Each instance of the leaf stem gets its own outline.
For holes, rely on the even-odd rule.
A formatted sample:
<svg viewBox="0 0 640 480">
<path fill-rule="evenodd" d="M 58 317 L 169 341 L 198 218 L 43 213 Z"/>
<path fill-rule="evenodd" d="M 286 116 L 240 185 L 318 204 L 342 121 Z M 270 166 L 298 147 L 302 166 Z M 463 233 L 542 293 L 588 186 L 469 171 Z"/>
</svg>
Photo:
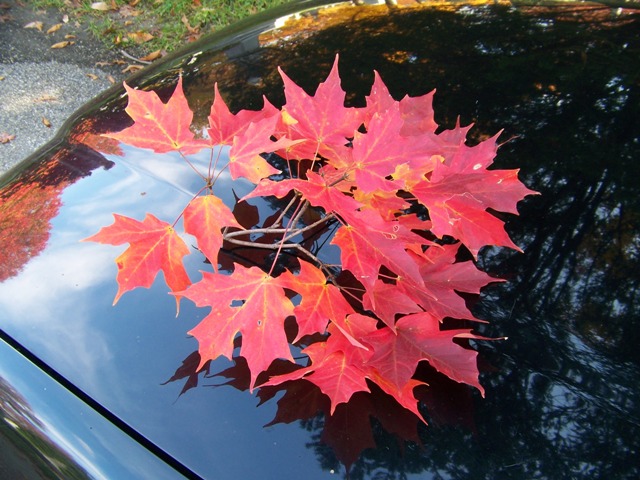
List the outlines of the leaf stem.
<svg viewBox="0 0 640 480">
<path fill-rule="evenodd" d="M 329 213 L 324 217 L 307 226 L 299 229 L 293 230 L 290 228 L 274 228 L 270 227 L 236 231 L 230 232 L 224 232 L 224 240 L 230 240 L 236 237 L 254 234 L 274 234 L 292 232 L 281 241 L 287 241 L 292 238 L 305 232 L 311 230 L 325 222 L 335 218 L 335 214 Z M 253 243 L 254 247 L 257 244 Z M 259 244 L 262 245 L 269 245 L 267 244 Z"/>
<path fill-rule="evenodd" d="M 210 186 L 206 185 L 200 189 L 191 199 L 187 204 L 182 210 L 171 226 L 174 228 L 179 220 L 183 217 L 185 211 L 189 206 L 193 200 L 197 198 L 201 193 L 209 187 Z"/>
<path fill-rule="evenodd" d="M 268 274 L 271 275 L 274 269 L 278 259 L 281 250 L 284 243 L 284 238 L 288 235 L 285 235 L 289 232 L 292 225 L 295 225 L 294 221 L 297 222 L 296 217 L 297 219 L 298 212 L 304 208 L 303 206 L 306 202 L 302 203 L 299 203 L 292 217 L 287 224 L 285 231 L 281 240 L 278 245 L 278 249 L 275 256 L 274 260 Z"/>
<path fill-rule="evenodd" d="M 287 206 L 286 206 L 278 217 L 272 224 L 272 226 L 280 225 L 282 221 L 286 214 L 293 205 L 298 200 L 299 196 L 297 193 L 291 200 Z"/>
<path fill-rule="evenodd" d="M 215 161 L 213 161 L 213 153 L 214 149 L 212 146 L 211 155 L 211 159 L 209 167 L 209 176 L 208 176 L 212 181 L 212 185 L 214 184 L 217 179 L 213 180 L 213 174 L 214 174 L 221 155 L 223 147 L 223 145 L 218 145 L 219 148 L 216 157 Z"/>
<path fill-rule="evenodd" d="M 200 178 L 206 182 L 208 180 L 207 177 L 202 174 L 189 160 L 186 155 L 183 154 L 181 150 L 177 150 L 177 151 L 182 158 L 188 165 Z"/>
<path fill-rule="evenodd" d="M 334 213 L 329 213 L 324 217 L 309 225 L 300 229 L 294 231 L 288 236 L 284 237 L 282 241 L 287 241 L 305 232 L 313 229 L 323 223 L 327 222 L 335 217 Z"/>
</svg>

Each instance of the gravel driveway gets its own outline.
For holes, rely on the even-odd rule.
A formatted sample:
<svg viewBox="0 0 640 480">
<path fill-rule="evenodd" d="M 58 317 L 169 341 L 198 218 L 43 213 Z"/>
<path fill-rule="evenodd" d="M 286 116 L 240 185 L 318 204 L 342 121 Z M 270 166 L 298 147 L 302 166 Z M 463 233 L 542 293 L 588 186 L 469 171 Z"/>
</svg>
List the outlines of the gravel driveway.
<svg viewBox="0 0 640 480">
<path fill-rule="evenodd" d="M 73 18 L 64 18 L 58 10 L 34 11 L 24 2 L 9 0 L 0 0 L 0 97 L 0 173 L 4 172 L 52 139 L 62 124 L 77 109 L 115 83 L 120 83 L 128 75 L 121 72 L 130 62 L 116 51 L 110 50 L 84 30 Z M 55 44 L 65 45 L 62 41 L 70 43 L 60 48 L 52 48 Z M 52 27 L 59 28 L 54 32 L 46 33 Z"/>
</svg>

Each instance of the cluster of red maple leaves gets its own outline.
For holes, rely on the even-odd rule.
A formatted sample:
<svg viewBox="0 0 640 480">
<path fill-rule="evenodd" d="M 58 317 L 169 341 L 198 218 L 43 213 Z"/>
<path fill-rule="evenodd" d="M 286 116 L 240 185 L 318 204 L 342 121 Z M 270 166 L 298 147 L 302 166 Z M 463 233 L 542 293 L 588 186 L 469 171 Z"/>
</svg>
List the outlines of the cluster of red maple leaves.
<svg viewBox="0 0 640 480">
<path fill-rule="evenodd" d="M 470 329 L 443 329 L 444 318 L 476 320 L 458 292 L 479 293 L 482 287 L 497 280 L 478 270 L 473 261 L 455 261 L 459 248 L 466 248 L 474 257 L 485 244 L 517 248 L 505 231 L 503 223 L 487 209 L 517 214 L 516 203 L 531 192 L 517 179 L 517 170 L 488 170 L 497 151 L 496 136 L 471 147 L 465 144 L 468 127 L 437 132 L 432 109 L 433 93 L 395 101 L 377 73 L 364 108 L 345 108 L 345 92 L 341 89 L 337 59 L 329 75 L 312 97 L 282 72 L 286 102 L 280 110 L 266 100 L 262 110 L 231 113 L 216 88 L 206 136 L 197 137 L 190 128 L 193 116 L 182 90 L 182 79 L 166 104 L 153 92 L 138 91 L 126 86 L 131 127 L 107 136 L 136 147 L 150 149 L 157 153 L 178 151 L 184 160 L 203 149 L 228 148 L 228 156 L 214 154 L 208 172 L 201 172 L 204 187 L 184 208 L 181 216 L 185 233 L 191 235 L 214 269 L 192 284 L 182 260 L 191 251 L 172 225 L 149 214 L 141 221 L 115 214 L 115 222 L 86 240 L 115 245 L 130 244 L 116 260 L 118 290 L 115 301 L 134 287 L 150 287 L 160 269 L 178 304 L 183 296 L 212 311 L 190 333 L 199 341 L 200 368 L 220 355 L 232 359 L 237 338 L 241 337 L 240 355 L 247 361 L 253 390 L 259 376 L 278 358 L 293 362 L 292 345 L 303 349 L 306 364 L 288 373 L 271 377 L 262 386 L 304 379 L 318 386 L 330 399 L 332 412 L 356 392 L 367 392 L 371 381 L 421 419 L 413 389 L 423 382 L 412 377 L 422 360 L 452 379 L 483 390 L 478 380 L 476 352 L 453 341 L 478 338 Z M 240 203 L 256 197 L 278 197 L 286 205 L 271 225 L 244 227 L 212 189 L 220 171 L 227 171 L 233 179 L 244 178 L 257 185 Z M 356 286 L 341 284 L 334 265 L 327 265 L 303 244 L 304 235 L 312 228 L 334 224 L 331 243 L 339 248 L 341 261 L 338 270 L 349 273 Z M 269 250 L 274 253 L 270 267 L 235 264 L 230 269 L 218 268 L 220 250 L 232 244 Z M 285 250 L 297 256 L 297 264 L 281 273 L 274 267 Z M 276 154 L 287 163 L 285 174 L 266 160 L 267 154 Z M 298 329 L 294 339 L 288 339 L 284 320 L 294 318 Z M 305 224 L 303 212 L 316 211 L 313 222 Z M 269 241 L 250 240 L 258 234 L 269 233 Z"/>
</svg>

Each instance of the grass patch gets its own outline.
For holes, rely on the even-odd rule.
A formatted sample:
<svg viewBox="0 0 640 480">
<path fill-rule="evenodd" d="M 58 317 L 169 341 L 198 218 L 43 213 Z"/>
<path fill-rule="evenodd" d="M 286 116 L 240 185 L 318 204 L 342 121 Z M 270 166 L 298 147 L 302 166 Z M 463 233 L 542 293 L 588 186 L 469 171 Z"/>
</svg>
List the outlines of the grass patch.
<svg viewBox="0 0 640 480">
<path fill-rule="evenodd" d="M 160 50 L 168 52 L 207 33 L 217 30 L 250 15 L 287 2 L 289 0 L 107 0 L 100 2 L 89 0 L 32 0 L 32 5 L 36 8 L 54 8 L 69 16 L 70 20 L 79 22 L 82 26 L 110 47 L 132 49 L 139 54 Z"/>
</svg>

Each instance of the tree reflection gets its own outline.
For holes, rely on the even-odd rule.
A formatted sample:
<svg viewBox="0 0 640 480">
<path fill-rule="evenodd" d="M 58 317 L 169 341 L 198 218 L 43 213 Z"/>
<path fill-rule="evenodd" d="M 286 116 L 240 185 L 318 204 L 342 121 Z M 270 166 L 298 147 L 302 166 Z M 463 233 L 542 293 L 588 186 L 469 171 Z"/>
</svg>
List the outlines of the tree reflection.
<svg viewBox="0 0 640 480">
<path fill-rule="evenodd" d="M 67 452 L 60 448 L 50 437 L 44 424 L 32 410 L 31 406 L 21 393 L 10 383 L 4 378 L 0 376 L 0 440 L 4 449 L 0 465 L 0 470 L 3 475 L 7 475 L 13 478 L 21 478 L 25 475 L 30 475 L 34 478 L 55 478 L 84 479 L 90 478 L 87 472 L 78 465 Z M 13 448 L 22 447 L 19 451 Z"/>
<path fill-rule="evenodd" d="M 52 219 L 56 217 L 62 204 L 61 195 L 66 188 L 78 180 L 91 174 L 91 171 L 99 167 L 110 168 L 114 164 L 92 149 L 99 146 L 100 151 L 109 151 L 109 144 L 92 132 L 93 121 L 85 121 L 78 124 L 69 135 L 69 142 L 57 150 L 47 162 L 31 165 L 16 180 L 5 176 L 5 182 L 0 188 L 0 283 L 18 274 L 30 259 L 38 255 L 45 247 L 49 239 Z"/>
</svg>

